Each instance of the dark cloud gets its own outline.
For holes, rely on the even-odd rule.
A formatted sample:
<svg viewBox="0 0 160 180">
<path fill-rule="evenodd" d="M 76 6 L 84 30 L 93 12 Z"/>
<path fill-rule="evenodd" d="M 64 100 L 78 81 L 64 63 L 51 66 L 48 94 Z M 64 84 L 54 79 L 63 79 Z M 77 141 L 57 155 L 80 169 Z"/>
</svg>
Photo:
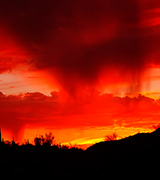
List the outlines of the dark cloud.
<svg viewBox="0 0 160 180">
<path fill-rule="evenodd" d="M 146 60 L 150 52 L 150 34 L 148 38 L 146 29 L 139 26 L 141 19 L 141 11 L 147 8 L 148 4 L 143 1 L 127 0 L 114 1 L 110 0 L 85 0 L 78 1 L 70 0 L 66 1 L 60 0 L 59 1 L 53 0 L 44 1 L 28 0 L 17 0 L 13 1 L 10 0 L 1 2 L 0 13 L 0 22 L 5 27 L 7 32 L 11 33 L 18 42 L 26 51 L 32 65 L 32 70 L 41 69 L 49 69 L 48 73 L 49 73 L 55 77 L 63 89 L 67 90 L 70 94 L 74 95 L 77 89 L 88 86 L 97 84 L 100 78 L 101 70 L 105 68 L 106 76 L 113 76 L 107 73 L 108 69 L 116 69 L 119 74 L 122 78 L 122 83 L 123 83 L 125 75 L 131 77 L 129 86 L 140 86 L 141 74 L 146 64 Z"/>
<path fill-rule="evenodd" d="M 160 2 L 157 0 L 141 0 L 139 1 L 140 7 L 144 10 L 146 10 L 158 8 L 160 7 Z"/>
<path fill-rule="evenodd" d="M 43 101 L 47 99 L 47 95 L 46 97 L 44 94 L 37 92 L 33 92 L 35 93 L 26 93 L 24 97 L 23 96 L 23 100 L 30 100 L 33 101 L 31 100 L 39 101 Z"/>
</svg>

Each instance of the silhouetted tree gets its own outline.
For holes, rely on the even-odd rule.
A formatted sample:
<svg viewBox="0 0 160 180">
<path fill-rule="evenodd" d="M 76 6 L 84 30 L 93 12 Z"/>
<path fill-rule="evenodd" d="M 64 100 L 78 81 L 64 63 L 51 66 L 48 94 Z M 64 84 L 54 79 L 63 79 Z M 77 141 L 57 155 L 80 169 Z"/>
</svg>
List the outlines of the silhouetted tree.
<svg viewBox="0 0 160 180">
<path fill-rule="evenodd" d="M 156 125 L 154 125 L 151 127 L 155 129 L 153 130 L 157 130 L 160 126 L 160 124 Z"/>
<path fill-rule="evenodd" d="M 39 135 L 41 136 L 35 138 L 34 141 L 35 145 L 38 146 L 42 146 L 40 145 L 47 146 L 51 146 L 53 144 L 54 140 L 55 137 L 53 136 L 51 132 L 49 134 L 45 134 L 45 138 L 43 135 Z"/>
<path fill-rule="evenodd" d="M 38 146 L 42 145 L 42 141 L 40 137 L 38 138 L 37 136 L 35 139 L 34 137 L 34 142 L 36 146 Z"/>
<path fill-rule="evenodd" d="M 63 145 L 62 144 L 61 149 L 69 149 L 69 146 L 65 145 Z"/>
<path fill-rule="evenodd" d="M 105 141 L 112 141 L 117 140 L 118 135 L 115 133 L 110 134 L 112 135 L 106 135 L 105 137 Z"/>
<path fill-rule="evenodd" d="M 51 146 L 54 142 L 55 137 L 53 136 L 51 132 L 49 134 L 45 134 L 45 136 L 46 136 L 44 140 L 44 144 L 50 145 Z"/>
</svg>

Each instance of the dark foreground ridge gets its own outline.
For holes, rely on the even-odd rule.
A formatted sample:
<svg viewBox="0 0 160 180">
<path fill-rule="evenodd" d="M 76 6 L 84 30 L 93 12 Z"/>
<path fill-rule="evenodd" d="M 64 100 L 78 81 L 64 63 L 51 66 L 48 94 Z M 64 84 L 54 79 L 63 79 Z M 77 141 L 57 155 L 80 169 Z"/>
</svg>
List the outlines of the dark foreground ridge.
<svg viewBox="0 0 160 180">
<path fill-rule="evenodd" d="M 134 175 L 136 179 L 140 177 L 144 179 L 150 175 L 153 177 L 158 175 L 160 167 L 160 127 L 157 130 L 151 133 L 140 133 L 120 140 L 101 142 L 94 145 L 90 147 L 84 151 L 82 149 L 74 148 L 69 149 L 64 147 L 52 146 L 44 145 L 46 146 L 36 146 L 29 144 L 19 146 L 15 144 L 9 145 L 10 144 L 1 143 L 0 148 L 1 157 L 0 158 L 0 169 L 1 177 L 20 178 L 28 177 L 33 178 L 40 178 L 61 179 L 65 178 L 72 179 L 89 179 L 96 178 L 100 179 L 105 178 L 105 179 L 116 178 L 122 178 L 126 177 L 130 180 Z"/>
</svg>

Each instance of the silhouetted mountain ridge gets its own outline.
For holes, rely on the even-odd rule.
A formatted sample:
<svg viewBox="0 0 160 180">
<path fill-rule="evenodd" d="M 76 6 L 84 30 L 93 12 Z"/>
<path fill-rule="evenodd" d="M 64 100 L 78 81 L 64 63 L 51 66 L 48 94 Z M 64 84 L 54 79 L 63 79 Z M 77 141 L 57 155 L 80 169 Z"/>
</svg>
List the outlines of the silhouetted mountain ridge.
<svg viewBox="0 0 160 180">
<path fill-rule="evenodd" d="M 105 141 L 97 143 L 93 145 L 86 149 L 86 152 L 90 153 L 92 152 L 96 153 L 101 152 L 102 154 L 102 152 L 106 153 L 106 151 L 109 151 L 116 147 L 120 149 L 123 148 L 123 151 L 125 147 L 127 151 L 128 150 L 130 149 L 132 151 L 136 146 L 140 148 L 145 148 L 147 146 L 152 145 L 159 146 L 160 144 L 160 128 L 158 128 L 158 129 L 150 133 L 138 133 L 134 135 L 130 136 L 127 137 L 119 140 L 111 141 Z M 111 151 L 110 153 L 112 153 Z"/>
<path fill-rule="evenodd" d="M 88 170 L 90 173 L 95 171 L 97 173 L 102 175 L 101 177 L 109 176 L 113 176 L 114 175 L 118 177 L 125 176 L 125 172 L 134 175 L 140 176 L 147 177 L 148 174 L 156 174 L 156 172 L 159 168 L 159 164 L 156 162 L 160 162 L 160 128 L 158 128 L 158 129 L 151 133 L 138 133 L 132 136 L 127 137 L 119 140 L 111 141 L 106 141 L 97 143 L 93 145 L 86 149 L 85 154 L 86 158 L 88 162 L 86 166 L 90 167 Z"/>
<path fill-rule="evenodd" d="M 67 147 L 49 146 L 45 144 L 41 146 L 38 145 L 36 146 L 29 144 L 19 146 L 14 144 L 14 146 L 6 145 L 2 143 L 0 147 L 1 158 L 0 171 L 2 173 L 16 177 L 18 174 L 26 176 L 26 172 L 28 172 L 28 176 L 33 175 L 37 178 L 48 175 L 51 178 L 55 179 L 68 177 L 71 179 L 75 179 L 75 177 L 81 177 L 81 179 L 87 179 L 87 176 L 89 179 L 96 178 L 98 179 L 119 177 L 118 178 L 124 177 L 128 173 L 137 176 L 142 175 L 147 177 L 149 172 L 152 175 L 159 171 L 160 153 L 160 128 L 159 128 L 151 133 L 139 133 L 119 140 L 102 142 L 97 143 L 91 146 L 84 151 L 80 149 L 75 148 L 67 149 Z M 10 175 L 7 171 L 12 172 Z"/>
</svg>

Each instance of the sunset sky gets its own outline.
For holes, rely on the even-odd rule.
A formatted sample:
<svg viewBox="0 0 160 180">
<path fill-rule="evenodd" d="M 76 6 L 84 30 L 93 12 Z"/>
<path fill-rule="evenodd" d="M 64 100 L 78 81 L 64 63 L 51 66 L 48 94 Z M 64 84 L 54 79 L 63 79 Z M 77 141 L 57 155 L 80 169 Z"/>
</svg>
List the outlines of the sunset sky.
<svg viewBox="0 0 160 180">
<path fill-rule="evenodd" d="M 25 139 L 32 141 L 35 136 L 51 132 L 55 137 L 56 143 L 67 143 L 83 145 L 90 144 L 104 140 L 104 136 L 111 133 L 116 132 L 119 136 L 124 137 L 140 132 L 144 132 L 153 131 L 152 126 L 160 123 L 160 29 L 160 0 L 120 0 L 116 1 L 110 0 L 29 0 L 0 0 L 0 124 L 2 127 L 2 137 L 6 140 L 11 140 L 14 135 L 16 141 L 22 142 Z"/>
</svg>

